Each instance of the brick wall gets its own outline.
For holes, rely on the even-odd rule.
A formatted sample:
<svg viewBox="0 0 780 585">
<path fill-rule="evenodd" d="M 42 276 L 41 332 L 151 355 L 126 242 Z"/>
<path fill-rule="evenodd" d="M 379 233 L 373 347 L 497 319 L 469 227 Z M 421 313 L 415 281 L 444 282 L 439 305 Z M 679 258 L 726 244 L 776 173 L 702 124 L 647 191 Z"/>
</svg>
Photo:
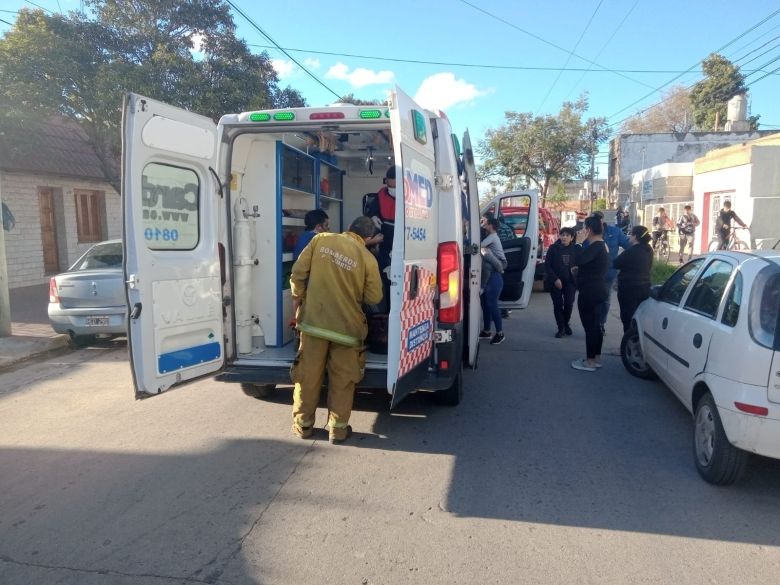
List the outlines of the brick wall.
<svg viewBox="0 0 780 585">
<path fill-rule="evenodd" d="M 44 273 L 43 252 L 38 196 L 38 187 L 48 187 L 54 190 L 59 246 L 59 261 L 61 271 L 66 269 L 93 243 L 78 243 L 74 190 L 82 189 L 103 191 L 105 195 L 107 239 L 121 238 L 121 199 L 109 184 L 96 181 L 50 176 L 38 176 L 20 173 L 0 172 L 0 191 L 3 201 L 15 216 L 16 224 L 12 232 L 5 232 L 6 256 L 10 288 L 28 286 L 47 283 L 49 275 Z"/>
</svg>

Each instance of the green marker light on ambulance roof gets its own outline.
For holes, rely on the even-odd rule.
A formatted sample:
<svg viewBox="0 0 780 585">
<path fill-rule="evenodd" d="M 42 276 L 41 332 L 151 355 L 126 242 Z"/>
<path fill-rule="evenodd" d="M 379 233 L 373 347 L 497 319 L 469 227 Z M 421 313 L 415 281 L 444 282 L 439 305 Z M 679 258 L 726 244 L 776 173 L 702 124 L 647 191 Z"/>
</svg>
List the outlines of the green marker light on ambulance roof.
<svg viewBox="0 0 780 585">
<path fill-rule="evenodd" d="M 263 113 L 255 112 L 250 115 L 250 120 L 254 122 L 260 122 L 269 121 L 271 117 L 269 113 Z"/>
<path fill-rule="evenodd" d="M 274 114 L 274 120 L 281 121 L 287 121 L 294 120 L 295 116 L 294 112 L 278 112 Z"/>
<path fill-rule="evenodd" d="M 358 116 L 362 119 L 376 119 L 381 118 L 382 115 L 381 110 L 375 109 L 371 109 L 369 110 L 361 110 Z"/>
</svg>

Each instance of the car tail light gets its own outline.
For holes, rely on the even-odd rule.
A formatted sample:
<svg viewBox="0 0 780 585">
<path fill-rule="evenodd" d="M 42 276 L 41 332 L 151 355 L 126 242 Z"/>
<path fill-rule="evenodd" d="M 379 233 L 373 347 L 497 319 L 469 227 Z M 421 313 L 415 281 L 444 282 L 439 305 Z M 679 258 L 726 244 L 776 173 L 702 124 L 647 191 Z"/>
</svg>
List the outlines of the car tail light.
<svg viewBox="0 0 780 585">
<path fill-rule="evenodd" d="M 59 303 L 60 299 L 58 293 L 56 280 L 53 276 L 51 279 L 50 277 L 49 296 L 49 303 Z"/>
<path fill-rule="evenodd" d="M 460 322 L 462 318 L 462 305 L 461 301 L 462 279 L 461 257 L 459 248 L 456 242 L 446 242 L 439 245 L 438 254 L 439 323 L 454 324 Z"/>
<path fill-rule="evenodd" d="M 769 411 L 768 412 L 768 408 L 744 403 L 740 402 L 735 402 L 735 407 L 739 410 L 750 414 L 762 416 L 767 416 Z"/>
</svg>

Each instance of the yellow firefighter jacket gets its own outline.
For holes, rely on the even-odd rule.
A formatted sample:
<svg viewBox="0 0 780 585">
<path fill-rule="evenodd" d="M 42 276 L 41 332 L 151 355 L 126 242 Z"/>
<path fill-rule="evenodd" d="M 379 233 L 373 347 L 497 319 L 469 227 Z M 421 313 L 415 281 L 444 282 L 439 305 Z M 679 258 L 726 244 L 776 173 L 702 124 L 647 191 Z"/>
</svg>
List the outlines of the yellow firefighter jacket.
<svg viewBox="0 0 780 585">
<path fill-rule="evenodd" d="M 375 304 L 381 301 L 383 293 L 381 280 L 376 259 L 366 247 L 363 238 L 352 232 L 345 232 L 341 234 L 322 233 L 315 236 L 303 251 L 293 266 L 290 282 L 293 299 L 303 302 L 297 316 L 297 329 L 303 333 L 351 347 L 362 347 L 368 331 L 362 304 Z"/>
</svg>

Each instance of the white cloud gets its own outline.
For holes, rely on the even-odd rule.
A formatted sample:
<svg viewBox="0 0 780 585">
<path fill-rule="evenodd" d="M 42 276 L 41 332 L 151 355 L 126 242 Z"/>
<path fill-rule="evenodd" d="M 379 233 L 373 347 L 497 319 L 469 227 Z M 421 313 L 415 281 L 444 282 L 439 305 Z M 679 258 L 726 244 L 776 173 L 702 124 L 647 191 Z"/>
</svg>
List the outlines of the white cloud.
<svg viewBox="0 0 780 585">
<path fill-rule="evenodd" d="M 423 80 L 414 98 L 415 102 L 427 109 L 436 110 L 436 109 L 445 110 L 457 105 L 470 103 L 480 96 L 487 95 L 492 90 L 479 90 L 475 85 L 468 83 L 462 79 L 456 79 L 454 73 L 444 72 L 435 74 Z"/>
<path fill-rule="evenodd" d="M 321 65 L 319 59 L 313 58 L 307 58 L 304 60 L 304 64 L 307 68 L 312 69 L 319 69 L 320 65 Z"/>
<path fill-rule="evenodd" d="M 283 79 L 291 76 L 296 68 L 295 64 L 290 60 L 276 59 L 272 59 L 271 63 L 280 79 Z"/>
<path fill-rule="evenodd" d="M 394 72 L 387 70 L 379 71 L 375 71 L 363 68 L 357 68 L 350 72 L 349 67 L 343 63 L 339 62 L 328 70 L 325 76 L 328 78 L 344 80 L 348 81 L 351 86 L 357 88 L 377 84 L 388 84 L 393 82 L 394 78 Z"/>
</svg>

